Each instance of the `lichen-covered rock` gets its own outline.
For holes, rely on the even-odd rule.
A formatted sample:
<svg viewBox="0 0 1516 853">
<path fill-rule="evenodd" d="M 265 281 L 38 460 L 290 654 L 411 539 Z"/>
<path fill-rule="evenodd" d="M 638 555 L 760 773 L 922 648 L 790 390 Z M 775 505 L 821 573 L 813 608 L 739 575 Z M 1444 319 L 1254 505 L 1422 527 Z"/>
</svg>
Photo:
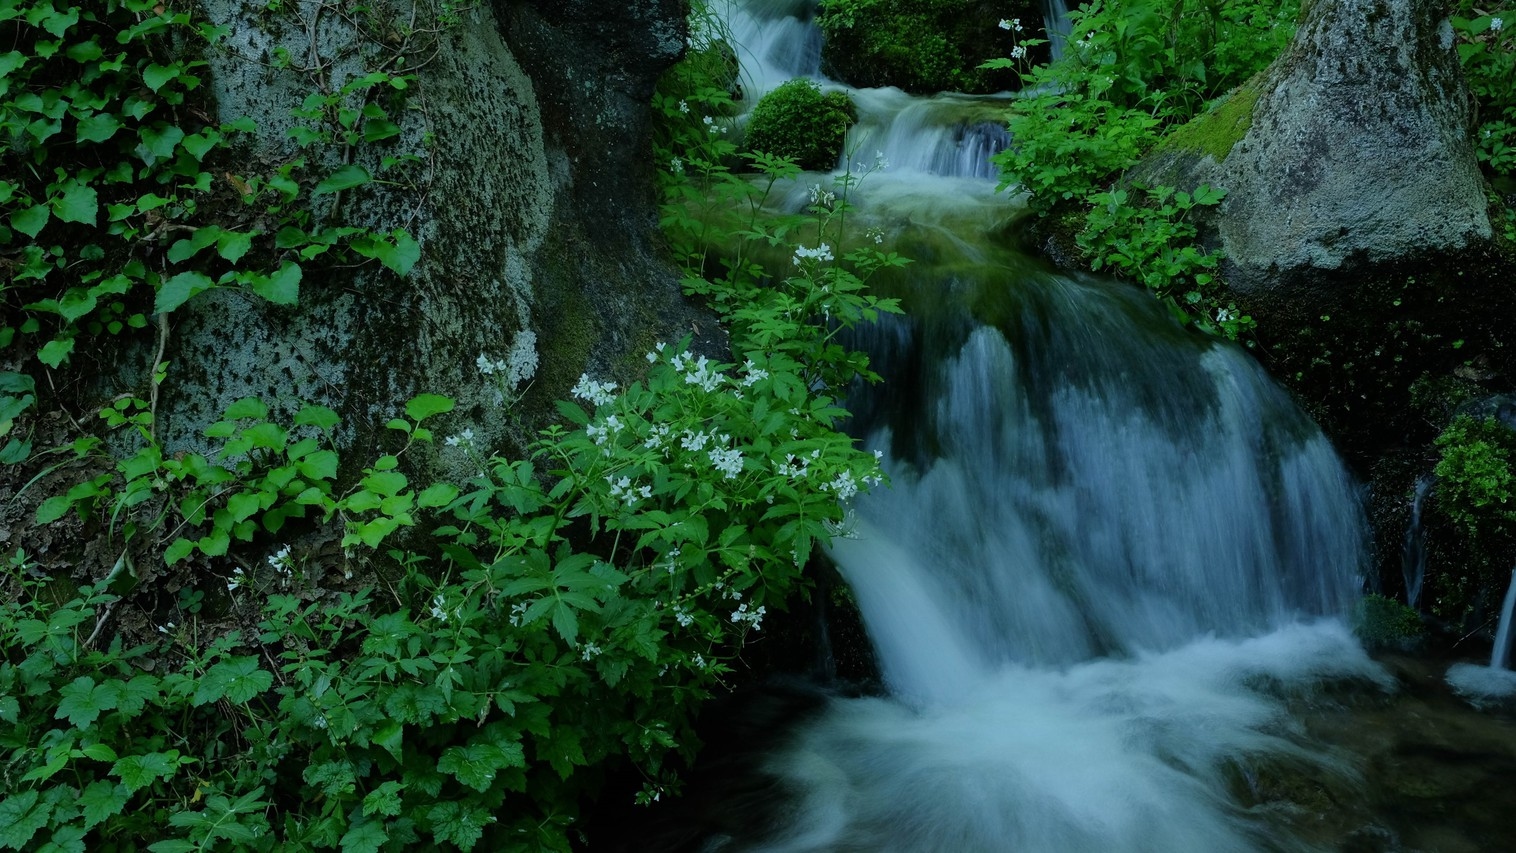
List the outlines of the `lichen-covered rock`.
<svg viewBox="0 0 1516 853">
<path fill-rule="evenodd" d="M 371 456 L 387 421 L 420 391 L 457 398 L 458 408 L 443 430 L 471 428 L 479 445 L 521 447 L 581 372 L 626 380 L 652 341 L 686 334 L 698 323 L 708 335 L 717 331 L 681 299 L 677 275 L 658 250 L 646 129 L 651 86 L 683 49 L 684 9 L 673 0 L 618 4 L 501 2 L 471 6 L 377 0 L 360 13 L 340 14 L 314 0 L 289 1 L 276 11 L 229 0 L 201 0 L 202 11 L 230 34 L 210 60 L 209 79 L 222 120 L 251 115 L 259 128 L 238 166 L 257 176 L 302 155 L 321 171 L 354 162 L 384 180 L 311 200 L 312 224 L 341 223 L 382 229 L 405 228 L 420 243 L 421 261 L 403 278 L 370 264 L 354 272 L 308 264 L 298 307 L 280 308 L 235 291 L 209 291 L 176 312 L 167 355 L 175 365 L 161 403 L 161 436 L 172 446 L 191 446 L 231 400 L 256 395 L 288 413 L 305 401 L 326 404 L 346 416 L 353 463 Z M 334 92 L 374 69 L 414 76 L 403 93 L 379 92 L 401 132 L 393 139 L 371 144 L 294 147 L 289 129 L 314 121 L 293 116 L 312 92 Z M 444 467 L 469 463 L 442 454 Z"/>
</svg>

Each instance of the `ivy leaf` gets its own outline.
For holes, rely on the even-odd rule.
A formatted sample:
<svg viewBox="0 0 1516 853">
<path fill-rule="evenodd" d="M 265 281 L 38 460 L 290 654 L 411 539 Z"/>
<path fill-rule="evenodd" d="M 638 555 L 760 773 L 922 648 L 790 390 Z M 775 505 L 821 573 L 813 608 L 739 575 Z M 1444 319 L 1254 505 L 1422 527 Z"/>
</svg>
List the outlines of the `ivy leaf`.
<svg viewBox="0 0 1516 853">
<path fill-rule="evenodd" d="M 106 780 L 96 780 L 86 787 L 79 797 L 78 803 L 82 807 L 86 830 L 109 818 L 122 812 L 130 796 L 125 786 L 119 783 L 112 783 Z"/>
<path fill-rule="evenodd" d="M 156 92 L 169 82 L 178 78 L 182 69 L 176 64 L 165 66 L 153 62 L 143 70 L 143 82 L 151 91 Z"/>
<path fill-rule="evenodd" d="M 101 112 L 80 120 L 76 130 L 76 141 L 81 142 L 103 142 L 111 138 L 122 126 L 121 122 L 111 113 Z"/>
<path fill-rule="evenodd" d="M 38 353 L 38 359 L 49 366 L 56 369 L 64 362 L 74 349 L 74 338 L 59 338 L 51 341 L 41 348 Z"/>
<path fill-rule="evenodd" d="M 285 261 L 281 268 L 265 278 L 255 279 L 251 284 L 253 291 L 274 304 L 286 306 L 295 306 L 298 302 L 299 286 L 302 279 L 302 271 L 299 265 L 291 261 Z"/>
<path fill-rule="evenodd" d="M 224 259 L 231 263 L 236 263 L 250 250 L 253 236 L 251 233 L 235 232 L 222 232 L 217 242 L 217 252 Z"/>
<path fill-rule="evenodd" d="M 350 247 L 359 254 L 376 259 L 398 275 L 405 276 L 420 259 L 420 244 L 403 229 L 396 229 L 388 235 L 378 235 L 354 241 Z"/>
<path fill-rule="evenodd" d="M 60 196 L 52 201 L 54 213 L 61 221 L 79 223 L 94 226 L 97 220 L 99 209 L 98 194 L 94 188 L 72 179 L 62 184 Z"/>
<path fill-rule="evenodd" d="M 330 176 L 318 183 L 311 195 L 316 196 L 333 193 L 363 185 L 372 181 L 373 177 L 364 167 L 354 164 L 350 164 L 340 168 Z"/>
<path fill-rule="evenodd" d="M 166 159 L 172 156 L 174 150 L 186 135 L 180 127 L 160 122 L 154 127 L 143 127 L 138 131 L 141 142 L 135 152 L 148 166 L 152 166 L 160 159 Z"/>
<path fill-rule="evenodd" d="M 35 238 L 40 231 L 44 228 L 51 217 L 50 206 L 44 203 L 35 205 L 29 208 L 16 210 L 10 215 L 10 223 L 13 228 L 29 237 Z"/>
<path fill-rule="evenodd" d="M 214 282 L 205 274 L 193 271 L 178 274 L 162 283 L 158 292 L 154 309 L 154 313 L 165 313 L 173 311 L 194 296 L 214 286 Z"/>
</svg>

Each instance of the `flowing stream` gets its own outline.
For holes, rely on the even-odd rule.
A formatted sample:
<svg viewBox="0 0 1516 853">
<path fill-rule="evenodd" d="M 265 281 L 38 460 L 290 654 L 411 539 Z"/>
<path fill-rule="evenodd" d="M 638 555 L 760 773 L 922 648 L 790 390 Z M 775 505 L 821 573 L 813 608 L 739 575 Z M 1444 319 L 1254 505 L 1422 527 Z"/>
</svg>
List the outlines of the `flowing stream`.
<svg viewBox="0 0 1516 853">
<path fill-rule="evenodd" d="M 1013 196 L 995 193 L 990 155 L 1005 146 L 1005 97 L 912 96 L 888 89 L 852 91 L 861 115 L 849 143 L 857 162 L 889 161 L 851 191 L 858 233 L 875 228 L 915 264 L 876 285 L 903 300 L 908 318 L 876 325 L 857 338 L 885 379 L 854 398 L 855 428 L 867 447 L 881 451 L 893 485 L 857 498 L 849 533 L 831 551 L 867 626 L 888 696 L 830 700 L 761 761 L 776 804 L 759 830 L 708 837 L 703 849 L 785 851 L 1206 851 L 1320 849 L 1295 819 L 1258 805 L 1278 779 L 1328 779 L 1345 791 L 1364 786 L 1359 762 L 1307 739 L 1301 714 L 1335 705 L 1334 692 L 1387 696 L 1396 679 L 1366 655 L 1345 625 L 1368 563 L 1361 493 L 1317 428 L 1240 348 L 1180 329 L 1153 298 L 1121 283 L 1057 273 L 1016 246 L 1023 215 Z M 818 76 L 820 40 L 802 4 L 769 1 L 730 10 L 749 102 L 791 76 Z M 813 174 L 782 193 L 789 210 L 803 208 Z"/>
</svg>

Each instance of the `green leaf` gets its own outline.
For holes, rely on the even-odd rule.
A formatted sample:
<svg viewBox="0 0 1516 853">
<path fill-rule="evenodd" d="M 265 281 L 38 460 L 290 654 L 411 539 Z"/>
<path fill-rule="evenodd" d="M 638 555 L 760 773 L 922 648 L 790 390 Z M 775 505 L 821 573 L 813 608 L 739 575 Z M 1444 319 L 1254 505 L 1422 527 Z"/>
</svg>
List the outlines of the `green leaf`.
<svg viewBox="0 0 1516 853">
<path fill-rule="evenodd" d="M 350 164 L 340 168 L 330 176 L 317 184 L 311 195 L 316 196 L 333 193 L 363 185 L 373 180 L 372 176 L 364 167 L 354 164 Z"/>
<path fill-rule="evenodd" d="M 154 165 L 158 160 L 171 158 L 174 151 L 185 135 L 183 130 L 176 126 L 160 122 L 155 127 L 143 127 L 138 131 L 141 142 L 135 153 L 149 166 Z"/>
<path fill-rule="evenodd" d="M 413 421 L 418 423 L 428 417 L 434 415 L 452 411 L 454 407 L 454 401 L 450 398 L 435 394 L 423 393 L 410 400 L 406 405 L 406 415 Z"/>
<path fill-rule="evenodd" d="M 90 676 L 80 676 L 59 691 L 60 700 L 54 715 L 55 719 L 67 719 L 71 725 L 82 728 L 94 722 L 102 711 L 115 708 L 115 698 L 112 691 L 102 691 Z"/>
<path fill-rule="evenodd" d="M 201 853 L 202 848 L 188 841 L 180 839 L 168 839 L 156 842 L 146 848 L 152 853 Z"/>
<path fill-rule="evenodd" d="M 346 853 L 378 853 L 389 839 L 382 820 L 365 820 L 361 818 L 353 822 L 341 839 L 339 848 Z M 364 816 L 369 815 L 368 806 L 368 797 L 365 797 Z M 370 792 L 369 797 L 373 797 L 376 792 Z M 395 802 L 398 810 L 398 797 Z M 399 814 L 395 812 L 386 814 Z"/>
<path fill-rule="evenodd" d="M 257 397 L 246 397 L 236 401 L 229 406 L 223 415 L 224 421 L 232 421 L 243 419 L 265 420 L 269 414 L 269 408 Z"/>
<path fill-rule="evenodd" d="M 214 286 L 214 282 L 205 274 L 193 270 L 175 275 L 161 284 L 155 302 L 154 313 L 166 313 L 175 310 L 194 296 Z"/>
<path fill-rule="evenodd" d="M 86 787 L 81 794 L 78 802 L 82 809 L 86 829 L 91 828 L 113 816 L 122 813 L 130 797 L 129 793 L 124 785 L 103 780 L 96 780 Z"/>
<path fill-rule="evenodd" d="M 36 510 L 36 517 L 37 523 L 42 525 L 49 524 L 63 517 L 72 507 L 75 501 L 65 496 L 54 496 L 42 502 Z"/>
<path fill-rule="evenodd" d="M 51 341 L 42 347 L 38 353 L 38 359 L 48 366 L 56 369 L 61 366 L 74 349 L 74 338 L 59 338 Z"/>
<path fill-rule="evenodd" d="M 35 789 L 11 795 L 0 803 L 0 848 L 22 849 L 37 831 L 46 825 L 52 809 L 51 802 L 38 802 L 39 794 Z"/>
<path fill-rule="evenodd" d="M 417 506 L 421 508 L 429 508 L 442 507 L 447 505 L 457 498 L 459 491 L 455 486 L 445 483 L 437 483 L 422 491 L 417 500 Z"/>
<path fill-rule="evenodd" d="M 244 704 L 271 687 L 273 682 L 273 675 L 259 668 L 259 660 L 251 655 L 222 661 L 211 667 L 202 678 L 192 700 L 192 704 L 199 706 L 225 698 L 234 704 Z"/>
<path fill-rule="evenodd" d="M 81 142 L 104 142 L 111 138 L 122 126 L 121 122 L 112 114 L 107 112 L 99 112 L 80 120 L 76 129 L 76 141 Z"/>
<path fill-rule="evenodd" d="M 441 843 L 451 843 L 465 850 L 471 850 L 482 836 L 484 828 L 492 821 L 490 811 L 458 802 L 443 802 L 433 806 L 426 814 L 431 823 L 434 839 Z"/>
<path fill-rule="evenodd" d="M 314 426 L 324 431 L 328 431 L 339 424 L 340 418 L 335 411 L 327 407 L 316 405 L 306 405 L 295 415 L 294 424 L 300 426 Z"/>
<path fill-rule="evenodd" d="M 110 774 L 120 778 L 128 793 L 134 793 L 161 778 L 168 778 L 174 775 L 180 763 L 178 750 L 170 750 L 166 752 L 155 752 L 142 755 L 124 757 L 113 764 Z"/>
<path fill-rule="evenodd" d="M 250 250 L 253 236 L 251 233 L 235 232 L 224 232 L 217 242 L 217 252 L 224 259 L 231 263 L 236 263 Z"/>
<path fill-rule="evenodd" d="M 362 812 L 365 816 L 369 815 L 378 814 L 389 816 L 396 816 L 400 814 L 402 805 L 401 794 L 405 786 L 398 782 L 391 780 L 383 783 L 377 788 L 367 794 L 363 799 Z"/>
<path fill-rule="evenodd" d="M 11 225 L 15 230 L 33 238 L 44 228 L 51 217 L 51 208 L 45 203 L 12 212 L 9 220 Z"/>
<path fill-rule="evenodd" d="M 292 261 L 285 261 L 280 268 L 265 279 L 254 281 L 251 286 L 254 292 L 276 305 L 293 306 L 298 303 L 299 287 L 302 277 L 302 271 L 299 265 Z"/>
<path fill-rule="evenodd" d="M 191 540 L 182 537 L 177 539 L 166 548 L 164 554 L 165 564 L 171 565 L 188 557 L 193 551 L 195 546 Z"/>
<path fill-rule="evenodd" d="M 181 263 L 191 258 L 200 251 L 216 242 L 224 232 L 217 226 L 206 226 L 195 229 L 189 237 L 179 239 L 172 244 L 167 254 L 169 261 L 176 263 Z"/>
<path fill-rule="evenodd" d="M 80 223 L 93 226 L 97 223 L 99 209 L 98 194 L 94 188 L 75 180 L 69 180 L 60 187 L 61 195 L 52 201 L 54 213 L 60 221 Z"/>
<path fill-rule="evenodd" d="M 153 63 L 143 70 L 143 82 L 151 91 L 156 92 L 169 82 L 178 78 L 182 69 L 176 64 L 166 66 Z"/>
<path fill-rule="evenodd" d="M 376 235 L 355 241 L 350 245 L 354 251 L 367 257 L 375 258 L 398 275 L 405 276 L 420 258 L 420 245 L 403 229 L 396 229 L 388 235 Z"/>
<path fill-rule="evenodd" d="M 578 618 L 572 606 L 563 600 L 553 603 L 552 622 L 555 629 L 565 642 L 573 646 L 576 642 L 578 630 Z"/>
</svg>

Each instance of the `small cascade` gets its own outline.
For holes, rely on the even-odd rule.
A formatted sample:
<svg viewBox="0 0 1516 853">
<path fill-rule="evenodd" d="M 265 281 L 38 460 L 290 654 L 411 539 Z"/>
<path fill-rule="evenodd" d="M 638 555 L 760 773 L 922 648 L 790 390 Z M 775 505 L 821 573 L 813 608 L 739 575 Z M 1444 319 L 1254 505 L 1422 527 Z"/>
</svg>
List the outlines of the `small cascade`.
<svg viewBox="0 0 1516 853">
<path fill-rule="evenodd" d="M 1435 482 L 1435 475 L 1425 475 L 1416 482 L 1410 518 L 1405 537 L 1402 554 L 1402 568 L 1408 606 L 1416 610 L 1425 576 L 1427 556 L 1422 517 L 1425 500 Z"/>
<path fill-rule="evenodd" d="M 736 49 L 740 70 L 740 81 L 746 101 L 751 104 L 782 83 L 797 77 L 820 78 L 822 35 L 812 22 L 814 3 L 809 0 L 776 0 L 742 3 L 718 0 L 714 8 L 722 17 L 723 22 L 711 35 L 723 38 Z"/>
<path fill-rule="evenodd" d="M 1516 570 L 1512 571 L 1512 579 L 1502 606 L 1502 612 L 1493 645 L 1490 665 L 1492 669 L 1510 669 L 1511 635 L 1513 618 L 1516 618 Z"/>
<path fill-rule="evenodd" d="M 870 159 L 880 152 L 890 168 L 935 176 L 986 179 L 997 178 L 998 171 L 990 158 L 1006 148 L 1010 141 L 1004 116 L 1004 99 L 944 94 L 930 98 L 910 96 L 896 88 L 851 91 L 860 113 L 860 121 L 849 135 L 846 148 Z"/>
<path fill-rule="evenodd" d="M 1045 29 L 1052 58 L 1056 61 L 1062 58 L 1063 52 L 1071 27 L 1066 0 L 1043 0 Z"/>
</svg>

